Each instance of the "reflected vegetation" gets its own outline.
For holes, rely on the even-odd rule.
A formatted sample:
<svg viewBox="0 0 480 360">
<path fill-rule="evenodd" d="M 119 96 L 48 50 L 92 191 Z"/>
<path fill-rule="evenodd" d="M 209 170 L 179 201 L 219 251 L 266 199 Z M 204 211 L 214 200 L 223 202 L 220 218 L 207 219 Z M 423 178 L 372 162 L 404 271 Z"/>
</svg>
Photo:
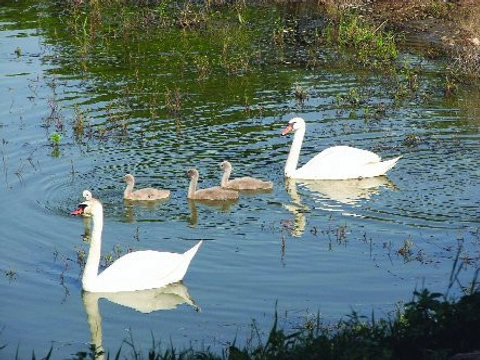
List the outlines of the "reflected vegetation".
<svg viewBox="0 0 480 360">
<path fill-rule="evenodd" d="M 191 297 L 186 286 L 181 281 L 158 289 L 152 289 L 140 291 L 109 293 L 95 293 L 83 291 L 82 298 L 90 331 L 92 348 L 96 360 L 103 360 L 105 357 L 103 346 L 103 341 L 102 320 L 99 308 L 99 299 L 105 299 L 113 303 L 127 307 L 143 313 L 149 313 L 162 310 L 172 310 L 183 304 L 190 305 L 196 311 L 200 311 L 200 309 Z"/>
</svg>

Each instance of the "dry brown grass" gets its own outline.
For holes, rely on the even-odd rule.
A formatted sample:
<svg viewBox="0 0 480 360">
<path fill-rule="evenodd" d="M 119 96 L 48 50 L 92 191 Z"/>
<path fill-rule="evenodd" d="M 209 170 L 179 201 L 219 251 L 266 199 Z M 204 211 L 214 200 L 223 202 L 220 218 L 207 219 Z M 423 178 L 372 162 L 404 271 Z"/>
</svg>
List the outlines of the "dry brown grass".
<svg viewBox="0 0 480 360">
<path fill-rule="evenodd" d="M 464 31 L 470 35 L 470 41 L 475 45 L 480 47 L 480 1 L 469 0 L 468 4 L 462 5 L 462 11 L 464 14 L 464 18 L 460 20 L 460 24 L 459 25 Z"/>
<path fill-rule="evenodd" d="M 451 52 L 454 62 L 454 68 L 462 73 L 476 78 L 480 78 L 480 2 L 475 0 L 465 0 L 458 3 L 458 31 L 459 35 L 457 39 L 456 45 Z"/>
</svg>

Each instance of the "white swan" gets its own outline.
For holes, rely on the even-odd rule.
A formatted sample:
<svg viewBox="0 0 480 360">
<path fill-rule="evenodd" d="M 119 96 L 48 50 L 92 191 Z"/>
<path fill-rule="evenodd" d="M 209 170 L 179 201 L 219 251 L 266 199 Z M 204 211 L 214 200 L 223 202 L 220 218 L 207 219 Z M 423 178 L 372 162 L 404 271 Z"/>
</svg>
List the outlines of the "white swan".
<svg viewBox="0 0 480 360">
<path fill-rule="evenodd" d="M 145 188 L 139 189 L 134 191 L 135 180 L 134 176 L 130 174 L 126 174 L 123 178 L 127 185 L 124 191 L 124 199 L 128 200 L 147 201 L 151 201 L 165 199 L 170 196 L 170 190 L 159 189 L 151 188 Z"/>
<path fill-rule="evenodd" d="M 91 200 L 93 197 L 92 192 L 88 190 L 84 190 L 82 194 L 84 201 Z M 80 214 L 84 217 L 89 218 L 91 217 L 91 214 L 84 213 Z M 85 234 L 89 234 L 91 232 L 87 231 L 87 228 L 86 228 Z M 90 236 L 88 235 L 84 235 L 88 237 Z"/>
<path fill-rule="evenodd" d="M 162 252 L 150 250 L 131 252 L 121 257 L 98 275 L 101 253 L 101 239 L 103 227 L 103 207 L 100 201 L 92 197 L 79 204 L 78 209 L 72 212 L 72 216 L 85 213 L 91 215 L 93 222 L 93 226 L 89 252 L 82 279 L 82 286 L 85 291 L 94 292 L 111 292 L 132 291 L 159 288 L 182 280 L 186 273 L 190 263 L 201 245 L 202 240 L 183 254 L 168 252 Z"/>
<path fill-rule="evenodd" d="M 82 194 L 83 197 L 85 201 L 90 200 L 94 197 L 93 196 L 91 192 L 92 191 L 87 190 L 84 190 Z"/>
<path fill-rule="evenodd" d="M 394 166 L 401 156 L 385 161 L 381 161 L 381 158 L 376 154 L 369 151 L 347 146 L 336 146 L 325 149 L 301 167 L 297 169 L 298 161 L 306 127 L 305 121 L 299 117 L 295 117 L 289 121 L 288 126 L 283 130 L 282 136 L 294 131 L 294 136 L 290 151 L 285 166 L 285 176 L 289 178 L 319 180 L 338 180 L 362 178 L 366 178 L 384 175 Z"/>
<path fill-rule="evenodd" d="M 231 163 L 227 161 L 223 161 L 220 166 L 224 171 L 221 181 L 221 187 L 224 188 L 238 190 L 271 190 L 273 187 L 273 182 L 269 181 L 265 181 L 255 178 L 246 176 L 230 180 L 230 175 L 232 171 L 232 167 Z"/>
</svg>

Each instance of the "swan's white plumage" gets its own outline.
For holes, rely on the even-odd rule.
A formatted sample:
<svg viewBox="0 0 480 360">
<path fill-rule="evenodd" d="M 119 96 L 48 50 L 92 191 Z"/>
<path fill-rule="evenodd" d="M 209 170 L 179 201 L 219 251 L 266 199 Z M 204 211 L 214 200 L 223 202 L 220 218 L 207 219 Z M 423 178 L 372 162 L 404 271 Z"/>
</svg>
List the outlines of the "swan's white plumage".
<svg viewBox="0 0 480 360">
<path fill-rule="evenodd" d="M 92 216 L 93 226 L 89 252 L 82 279 L 82 286 L 85 291 L 96 292 L 111 292 L 132 291 L 159 288 L 182 280 L 186 273 L 190 263 L 201 245 L 202 240 L 183 254 L 168 252 L 162 252 L 150 250 L 131 252 L 121 257 L 98 275 L 98 270 L 100 262 L 101 244 L 101 238 L 103 227 L 103 207 L 100 201 L 93 197 L 80 204 L 79 209 L 73 213 L 78 214 L 80 210 Z"/>
<path fill-rule="evenodd" d="M 162 252 L 150 250 L 132 252 L 125 255 L 118 259 L 101 273 L 97 277 L 94 281 L 89 284 L 87 291 L 104 292 L 132 291 L 145 289 L 158 288 L 182 280 L 188 268 L 189 263 L 199 248 L 201 241 L 195 247 L 183 254 L 168 252 Z"/>
<path fill-rule="evenodd" d="M 390 160 L 384 161 L 376 154 L 366 150 L 345 146 L 336 146 L 325 149 L 301 167 L 297 168 L 301 148 L 305 133 L 306 125 L 303 119 L 298 117 L 290 120 L 288 125 L 281 134 L 285 135 L 290 132 L 294 131 L 294 137 L 285 167 L 285 176 L 288 178 L 322 180 L 338 180 L 373 177 L 383 175 L 394 166 L 401 156 Z"/>
</svg>

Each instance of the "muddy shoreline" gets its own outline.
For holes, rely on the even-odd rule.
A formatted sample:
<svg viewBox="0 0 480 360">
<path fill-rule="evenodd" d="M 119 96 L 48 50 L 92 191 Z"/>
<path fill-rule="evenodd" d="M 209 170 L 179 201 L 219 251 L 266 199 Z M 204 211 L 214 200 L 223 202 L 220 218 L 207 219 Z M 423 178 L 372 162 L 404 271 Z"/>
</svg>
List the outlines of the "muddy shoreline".
<svg viewBox="0 0 480 360">
<path fill-rule="evenodd" d="M 475 0 L 445 1 L 433 1 L 407 0 L 397 1 L 382 0 L 378 1 L 361 1 L 356 4 L 348 4 L 359 11 L 366 20 L 378 24 L 387 30 L 397 33 L 420 38 L 428 45 L 424 50 L 427 56 L 444 56 L 448 58 L 454 71 L 472 78 L 480 79 L 480 2 Z"/>
</svg>

